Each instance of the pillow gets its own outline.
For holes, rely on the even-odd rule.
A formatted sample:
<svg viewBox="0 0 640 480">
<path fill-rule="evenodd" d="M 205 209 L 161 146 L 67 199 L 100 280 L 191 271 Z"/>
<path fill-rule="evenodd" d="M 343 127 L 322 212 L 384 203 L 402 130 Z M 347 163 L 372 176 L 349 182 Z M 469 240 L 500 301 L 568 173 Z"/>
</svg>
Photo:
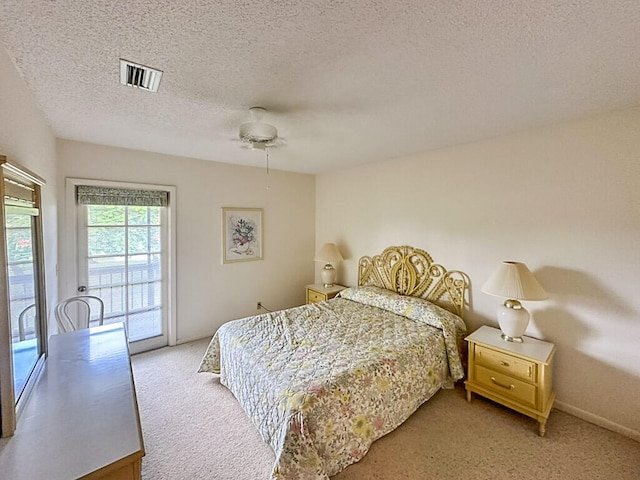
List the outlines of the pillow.
<svg viewBox="0 0 640 480">
<path fill-rule="evenodd" d="M 425 299 L 409 296 L 399 294 L 393 291 L 374 286 L 361 286 L 357 287 L 350 287 L 341 291 L 338 295 L 344 298 L 360 303 L 377 307 L 419 321 L 430 324 L 435 319 L 433 327 L 441 328 L 440 324 L 443 318 L 455 324 L 462 322 L 461 326 L 466 330 L 464 323 L 461 318 L 445 309 Z"/>
<path fill-rule="evenodd" d="M 458 347 L 458 341 L 466 332 L 466 326 L 461 318 L 453 313 L 425 299 L 403 295 L 376 286 L 361 286 L 359 287 L 351 287 L 341 291 L 338 295 L 343 298 L 363 304 L 373 306 L 437 328 L 442 331 L 449 358 L 451 376 L 456 380 L 463 377 L 464 373 Z"/>
</svg>

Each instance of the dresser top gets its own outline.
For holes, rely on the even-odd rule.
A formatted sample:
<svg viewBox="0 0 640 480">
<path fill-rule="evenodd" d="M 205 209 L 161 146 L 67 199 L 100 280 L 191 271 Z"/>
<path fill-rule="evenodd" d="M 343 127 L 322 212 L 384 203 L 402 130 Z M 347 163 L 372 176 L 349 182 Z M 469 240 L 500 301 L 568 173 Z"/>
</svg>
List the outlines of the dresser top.
<svg viewBox="0 0 640 480">
<path fill-rule="evenodd" d="M 0 440 L 0 478 L 64 480 L 82 477 L 127 457 L 141 457 L 144 453 L 125 331 L 122 324 L 114 324 L 55 335 L 49 338 L 49 354 L 42 373 L 19 420 L 14 437 Z"/>
<path fill-rule="evenodd" d="M 510 354 L 515 354 L 521 357 L 527 358 L 537 362 L 548 363 L 552 355 L 555 351 L 555 344 L 530 337 L 524 336 L 522 343 L 505 341 L 501 337 L 501 330 L 490 326 L 483 326 L 465 338 L 466 340 L 494 348 Z"/>
</svg>

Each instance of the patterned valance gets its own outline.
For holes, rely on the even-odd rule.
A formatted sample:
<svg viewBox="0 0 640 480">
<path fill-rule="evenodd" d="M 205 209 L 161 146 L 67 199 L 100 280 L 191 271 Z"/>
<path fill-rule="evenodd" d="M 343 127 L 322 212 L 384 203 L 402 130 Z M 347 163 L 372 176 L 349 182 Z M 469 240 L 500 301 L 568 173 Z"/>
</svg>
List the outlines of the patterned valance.
<svg viewBox="0 0 640 480">
<path fill-rule="evenodd" d="M 77 203 L 83 205 L 112 205 L 135 206 L 167 206 L 169 193 L 168 191 L 120 188 L 83 185 L 78 185 L 76 188 Z"/>
</svg>

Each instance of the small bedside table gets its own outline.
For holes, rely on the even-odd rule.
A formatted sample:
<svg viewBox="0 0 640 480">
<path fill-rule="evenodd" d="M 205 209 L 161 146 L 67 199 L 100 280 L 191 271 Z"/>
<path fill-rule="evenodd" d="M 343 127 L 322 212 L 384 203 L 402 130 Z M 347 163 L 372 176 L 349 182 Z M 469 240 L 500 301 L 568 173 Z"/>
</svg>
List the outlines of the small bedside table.
<svg viewBox="0 0 640 480">
<path fill-rule="evenodd" d="M 502 339 L 500 330 L 489 326 L 483 326 L 464 339 L 468 342 L 468 378 L 465 384 L 467 392 L 467 401 L 471 401 L 472 393 L 476 393 L 535 419 L 539 422 L 539 435 L 544 436 L 546 422 L 555 398 L 552 383 L 553 357 L 556 349 L 554 344 L 524 336 L 523 343 L 507 342 Z"/>
<path fill-rule="evenodd" d="M 341 285 L 335 284 L 331 287 L 326 288 L 321 284 L 316 284 L 312 285 L 306 285 L 306 304 L 313 303 L 324 301 L 335 297 L 339 292 L 347 287 Z"/>
</svg>

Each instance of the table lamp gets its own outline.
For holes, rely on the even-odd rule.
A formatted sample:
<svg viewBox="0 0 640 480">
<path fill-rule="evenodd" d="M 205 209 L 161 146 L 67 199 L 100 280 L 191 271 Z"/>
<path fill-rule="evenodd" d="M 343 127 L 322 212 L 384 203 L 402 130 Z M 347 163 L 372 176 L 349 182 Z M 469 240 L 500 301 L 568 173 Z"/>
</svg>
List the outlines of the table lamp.
<svg viewBox="0 0 640 480">
<path fill-rule="evenodd" d="M 524 263 L 509 261 L 504 261 L 497 271 L 487 281 L 480 290 L 488 294 L 507 298 L 503 305 L 498 306 L 497 317 L 500 328 L 503 332 L 502 337 L 505 341 L 522 342 L 530 317 L 529 313 L 521 304 L 519 300 L 543 300 L 549 296 Z"/>
<path fill-rule="evenodd" d="M 321 272 L 321 277 L 324 287 L 327 288 L 332 287 L 334 283 L 336 275 L 336 270 L 332 264 L 343 260 L 342 256 L 334 243 L 325 243 L 318 252 L 314 260 L 325 264 Z"/>
</svg>

